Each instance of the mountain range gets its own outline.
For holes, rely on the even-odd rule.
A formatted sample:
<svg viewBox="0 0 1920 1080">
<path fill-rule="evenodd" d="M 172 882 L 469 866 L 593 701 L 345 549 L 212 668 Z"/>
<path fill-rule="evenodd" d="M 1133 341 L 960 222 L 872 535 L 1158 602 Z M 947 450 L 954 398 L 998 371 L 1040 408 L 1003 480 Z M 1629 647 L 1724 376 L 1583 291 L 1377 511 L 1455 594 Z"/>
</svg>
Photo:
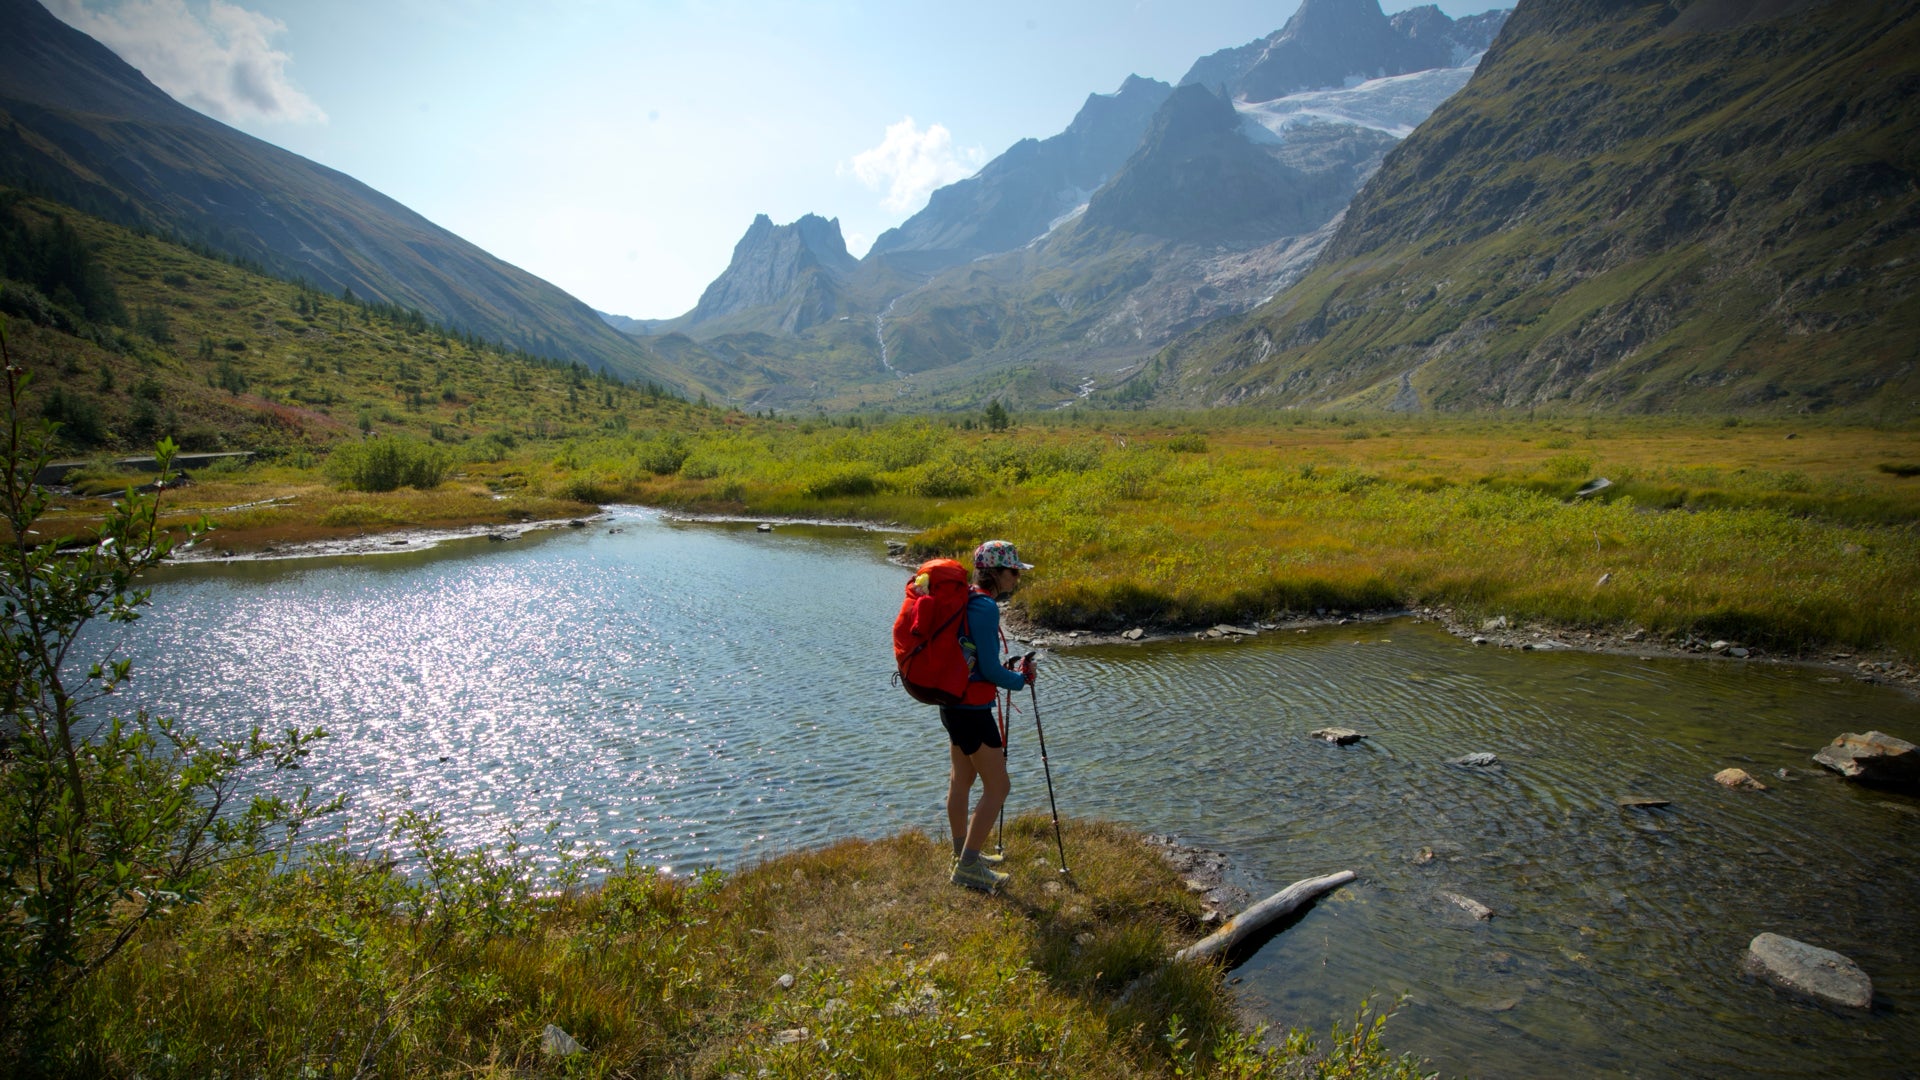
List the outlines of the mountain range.
<svg viewBox="0 0 1920 1080">
<path fill-rule="evenodd" d="M 510 346 L 754 408 L 975 407 L 991 396 L 1017 408 L 1092 403 L 1461 410 L 1513 408 L 1847 410 L 1910 418 L 1920 394 L 1911 346 L 1920 322 L 1920 0 L 1864 4 L 1827 0 L 1536 0 L 1454 21 L 1433 7 L 1385 15 L 1376 0 L 1307 0 L 1274 35 L 1200 58 L 1176 85 L 1130 76 L 1112 93 L 1091 95 L 1065 131 L 1017 143 L 853 258 L 834 219 L 812 213 L 785 225 L 757 216 L 694 309 L 671 320 L 602 315 L 355 181 L 181 107 L 106 49 L 26 0 L 0 0 L 0 181 L 124 224 L 194 241 L 291 279 L 393 305 Z"/>
<path fill-rule="evenodd" d="M 173 100 L 110 50 L 59 20 L 34 0 L 0 1 L 0 181 L 120 223 L 182 237 L 333 292 L 419 310 L 440 323 L 541 355 L 578 362 L 625 377 L 685 388 L 691 385 L 636 339 L 613 331 L 589 307 L 550 284 L 496 258 L 361 182 L 221 124 Z"/>
<path fill-rule="evenodd" d="M 935 191 L 925 208 L 879 238 L 862 260 L 851 260 L 837 232 L 811 216 L 787 227 L 757 218 L 697 307 L 680 318 L 653 322 L 606 317 L 728 388 L 736 401 L 786 407 L 883 403 L 939 407 L 994 394 L 1025 405 L 1068 400 L 1132 370 L 1176 335 L 1218 317 L 1244 311 L 1275 293 L 1317 253 L 1346 204 L 1395 143 L 1460 86 L 1506 16 L 1500 10 L 1457 22 L 1430 7 L 1387 18 L 1375 0 L 1307 0 L 1281 30 L 1259 42 L 1200 60 L 1179 87 L 1132 75 L 1111 94 L 1092 94 L 1065 130 L 1049 138 L 1021 140 L 969 178 Z M 1299 93 L 1248 99 L 1249 86 L 1295 88 Z"/>
</svg>

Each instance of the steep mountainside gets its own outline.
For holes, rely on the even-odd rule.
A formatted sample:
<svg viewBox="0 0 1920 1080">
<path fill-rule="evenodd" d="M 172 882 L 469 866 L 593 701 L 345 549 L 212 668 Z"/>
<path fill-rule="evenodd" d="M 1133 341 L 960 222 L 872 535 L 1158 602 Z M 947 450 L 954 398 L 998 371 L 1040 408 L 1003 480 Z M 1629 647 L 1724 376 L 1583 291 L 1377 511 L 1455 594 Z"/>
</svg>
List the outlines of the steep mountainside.
<svg viewBox="0 0 1920 1080">
<path fill-rule="evenodd" d="M 1115 229 L 1181 240 L 1220 241 L 1247 235 L 1268 236 L 1309 232 L 1326 222 L 1353 195 L 1352 177 L 1328 173 L 1308 175 L 1281 163 L 1274 154 L 1251 141 L 1241 130 L 1241 119 L 1230 103 L 1197 84 L 1177 90 L 1156 115 L 1143 143 L 1116 177 L 1090 200 L 1083 220 L 1086 227 Z"/>
<path fill-rule="evenodd" d="M 1153 115 L 1172 90 L 1164 83 L 1131 75 L 1114 95 L 1091 95 L 1066 130 L 1045 140 L 1024 139 L 968 178 L 937 190 L 924 209 L 877 239 L 868 255 L 886 257 L 904 266 L 924 270 L 959 264 L 981 255 L 1013 250 L 1044 234 L 1056 220 L 1083 204 L 1090 193 L 1105 183 L 1137 147 Z"/>
<path fill-rule="evenodd" d="M 1913 350 L 1920 319 L 1920 3 L 1787 2 L 1756 6 L 1725 0 L 1524 0 L 1469 84 L 1393 152 L 1352 206 L 1314 272 L 1250 316 L 1211 327 L 1167 350 L 1157 366 L 1163 394 L 1194 403 L 1359 404 L 1403 408 L 1525 407 L 1553 403 L 1608 409 L 1756 408 L 1813 410 L 1845 405 L 1911 418 L 1920 390 Z"/>
<path fill-rule="evenodd" d="M 227 127 L 175 102 L 108 49 L 56 19 L 33 0 L 0 0 L 0 179 L 116 221 L 198 240 L 338 294 L 350 287 L 356 296 L 418 309 L 439 321 L 548 356 L 579 361 L 620 374 L 680 385 L 684 381 L 655 362 L 643 346 L 605 326 L 587 306 L 548 283 L 507 264 L 353 179 Z"/>
<path fill-rule="evenodd" d="M 1388 19 L 1376 0 L 1304 0 L 1284 27 L 1266 38 L 1201 58 L 1181 80 L 1181 85 L 1204 85 L 1235 99 L 1258 103 L 1303 90 L 1339 87 L 1354 79 L 1376 78 L 1457 65 L 1489 46 L 1508 13 L 1493 11 L 1455 21 L 1433 6 L 1417 7 Z"/>
</svg>

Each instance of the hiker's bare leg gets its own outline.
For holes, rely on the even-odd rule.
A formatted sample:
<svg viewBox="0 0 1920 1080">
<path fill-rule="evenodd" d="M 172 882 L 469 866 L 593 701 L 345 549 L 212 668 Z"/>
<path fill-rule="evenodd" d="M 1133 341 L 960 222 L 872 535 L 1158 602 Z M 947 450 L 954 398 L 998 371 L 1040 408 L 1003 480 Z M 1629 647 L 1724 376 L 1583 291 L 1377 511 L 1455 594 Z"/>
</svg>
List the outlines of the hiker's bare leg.
<svg viewBox="0 0 1920 1080">
<path fill-rule="evenodd" d="M 967 836 L 968 806 L 971 787 L 977 775 L 974 765 L 960 749 L 950 743 L 951 769 L 947 805 L 951 836 L 956 858 L 961 853 L 962 841 Z"/>
<path fill-rule="evenodd" d="M 1010 781 L 1007 773 L 1003 749 L 984 745 L 967 758 L 982 782 L 983 793 L 978 804 L 974 809 L 966 836 L 964 848 L 975 851 L 984 851 L 995 821 L 1010 792 Z"/>
</svg>

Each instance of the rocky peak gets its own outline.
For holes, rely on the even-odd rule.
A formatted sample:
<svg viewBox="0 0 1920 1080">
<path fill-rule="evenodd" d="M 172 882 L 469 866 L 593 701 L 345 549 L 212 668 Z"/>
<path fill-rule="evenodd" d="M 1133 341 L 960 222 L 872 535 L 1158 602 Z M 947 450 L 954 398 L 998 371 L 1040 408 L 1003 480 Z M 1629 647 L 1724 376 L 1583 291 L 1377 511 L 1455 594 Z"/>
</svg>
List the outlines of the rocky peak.
<svg viewBox="0 0 1920 1080">
<path fill-rule="evenodd" d="M 709 285 L 686 321 L 692 325 L 753 309 L 787 302 L 798 289 L 815 298 L 808 306 L 817 308 L 820 291 L 851 272 L 859 265 L 847 251 L 838 221 L 808 213 L 790 225 L 776 226 L 766 214 L 758 215 L 737 244 L 727 269 Z M 789 329 L 800 329 L 821 320 L 803 312 Z M 826 317 L 830 302 L 816 314 Z"/>
<path fill-rule="evenodd" d="M 1115 178 L 1092 197 L 1083 224 L 1090 229 L 1106 228 L 1196 242 L 1253 242 L 1312 231 L 1335 214 L 1351 190 L 1336 177 L 1311 177 L 1286 166 L 1241 133 L 1239 116 L 1230 102 L 1203 85 L 1191 84 L 1175 89 L 1155 115 L 1140 146 Z"/>
</svg>

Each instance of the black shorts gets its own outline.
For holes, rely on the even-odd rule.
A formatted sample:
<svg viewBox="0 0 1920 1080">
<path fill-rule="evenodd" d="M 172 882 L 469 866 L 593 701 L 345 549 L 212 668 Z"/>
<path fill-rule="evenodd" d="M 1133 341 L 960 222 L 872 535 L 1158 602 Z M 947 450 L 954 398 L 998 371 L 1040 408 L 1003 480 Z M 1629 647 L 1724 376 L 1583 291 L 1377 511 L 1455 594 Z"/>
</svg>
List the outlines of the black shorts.
<svg viewBox="0 0 1920 1080">
<path fill-rule="evenodd" d="M 1003 748 L 993 709 L 943 706 L 939 709 L 941 721 L 949 734 L 951 743 L 960 749 L 964 755 L 970 756 L 983 746 Z"/>
</svg>

